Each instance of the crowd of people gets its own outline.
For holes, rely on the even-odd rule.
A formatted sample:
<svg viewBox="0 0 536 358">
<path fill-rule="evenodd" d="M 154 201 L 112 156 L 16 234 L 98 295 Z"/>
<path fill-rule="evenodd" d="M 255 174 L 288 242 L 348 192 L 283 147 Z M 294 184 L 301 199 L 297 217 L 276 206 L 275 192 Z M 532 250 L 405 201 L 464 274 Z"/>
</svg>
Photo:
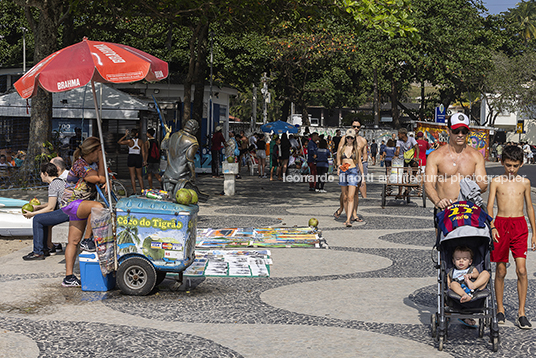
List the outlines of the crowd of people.
<svg viewBox="0 0 536 358">
<path fill-rule="evenodd" d="M 419 168 L 425 171 L 425 188 L 427 197 L 434 203 L 436 213 L 447 208 L 463 194 L 461 179 L 470 179 L 481 192 L 490 190 L 487 211 L 493 217 L 496 201 L 497 215 L 491 222 L 495 248 L 490 259 L 497 264 L 495 283 L 499 324 L 504 322 L 504 279 L 510 250 L 514 256 L 518 278 L 519 309 L 517 323 L 520 328 L 530 328 L 531 324 L 525 316 L 525 303 L 528 285 L 526 269 L 528 230 L 523 211 L 525 206 L 533 232 L 530 247 L 536 251 L 536 225 L 532 203 L 530 181 L 518 175 L 519 168 L 526 162 L 531 163 L 526 144 L 507 143 L 496 148 L 505 170 L 504 175 L 488 182 L 483 155 L 467 144 L 469 118 L 459 112 L 448 119 L 449 140 L 444 146 L 433 146 L 425 140 L 422 132 L 417 132 L 415 138 L 402 128 L 391 138 L 378 144 L 373 140 L 369 143 L 360 135 L 361 123 L 355 120 L 344 135 L 338 129 L 334 137 L 320 135 L 316 132 L 299 135 L 253 133 L 249 138 L 244 132 L 230 132 L 226 141 L 218 125 L 212 139 L 212 153 L 217 163 L 221 161 L 220 152 L 225 151 L 224 161 L 232 158 L 241 166 L 256 165 L 258 178 L 269 178 L 273 181 L 284 180 L 290 168 L 298 168 L 311 192 L 325 193 L 326 175 L 332 165 L 339 178 L 340 194 L 339 207 L 333 215 L 337 218 L 346 213 L 345 227 L 351 227 L 353 222 L 363 221 L 357 214 L 359 196 L 365 186 L 369 158 L 373 165 L 379 164 L 389 169 L 396 157 L 409 172 Z M 66 276 L 61 284 L 66 287 L 80 286 L 80 280 L 72 273 L 79 243 L 83 250 L 95 251 L 90 222 L 92 208 L 101 208 L 102 204 L 96 201 L 96 186 L 105 184 L 105 177 L 101 144 L 97 137 L 88 137 L 73 152 L 73 165 L 69 170 L 61 158 L 55 158 L 41 166 L 41 180 L 49 186 L 47 203 L 36 206 L 33 212 L 25 211 L 23 216 L 33 220 L 34 244 L 33 251 L 23 257 L 24 260 L 41 260 L 63 249 L 61 245 L 52 243 L 51 227 L 69 221 L 68 242 L 65 248 Z M 118 142 L 129 147 L 128 164 L 134 190 L 138 179 L 140 187 L 144 188 L 139 169 L 152 163 L 154 177 L 161 182 L 156 162 L 148 153 L 159 153 L 160 148 L 152 130 L 148 130 L 148 141 L 142 141 L 135 130 L 126 133 Z M 471 252 L 462 247 L 454 251 L 453 261 L 456 268 L 449 280 L 452 289 L 460 294 L 462 303 L 473 299 L 467 290 L 477 290 L 485 286 L 490 276 L 470 266 Z M 219 177 L 219 165 L 213 165 L 213 177 Z M 475 327 L 475 322 L 466 319 L 463 324 Z"/>
<path fill-rule="evenodd" d="M 103 208 L 102 204 L 96 200 L 97 193 L 96 185 L 100 185 L 106 190 L 103 156 L 100 140 L 96 137 L 89 137 L 84 140 L 77 141 L 78 145 L 72 152 L 71 162 L 72 166 L 68 168 L 63 158 L 59 157 L 54 158 L 48 163 L 42 164 L 40 170 L 41 180 L 48 185 L 48 198 L 47 203 L 36 205 L 33 211 L 23 210 L 23 216 L 32 220 L 33 234 L 33 250 L 22 258 L 27 261 L 41 260 L 60 251 L 65 251 L 66 275 L 62 283 L 63 287 L 76 287 L 81 285 L 80 281 L 74 274 L 73 270 L 79 244 L 81 249 L 88 251 L 95 251 L 95 244 L 90 223 L 91 213 L 92 208 Z M 136 178 L 140 188 L 144 190 L 144 186 L 141 169 L 145 166 L 148 170 L 148 181 L 152 189 L 152 174 L 158 182 L 162 183 L 159 167 L 160 145 L 154 137 L 154 129 L 148 129 L 148 141 L 142 141 L 136 128 L 125 133 L 118 143 L 129 147 L 128 165 L 134 195 L 137 193 Z M 51 227 L 69 221 L 68 242 L 64 249 L 61 244 L 52 243 Z"/>
<path fill-rule="evenodd" d="M 519 147 L 523 150 L 524 164 L 534 164 L 535 162 L 534 154 L 533 149 L 536 153 L 536 147 L 531 145 L 527 142 L 521 142 L 517 143 L 511 141 L 504 143 L 494 143 L 491 148 L 492 154 L 499 162 L 501 159 L 503 150 L 505 147 L 514 145 Z"/>
</svg>

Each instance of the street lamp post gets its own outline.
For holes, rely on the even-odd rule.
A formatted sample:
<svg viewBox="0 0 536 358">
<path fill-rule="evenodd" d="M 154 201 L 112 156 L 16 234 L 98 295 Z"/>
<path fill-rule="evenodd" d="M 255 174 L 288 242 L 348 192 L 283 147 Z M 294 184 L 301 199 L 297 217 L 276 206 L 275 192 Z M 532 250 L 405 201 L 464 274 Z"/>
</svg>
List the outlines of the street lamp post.
<svg viewBox="0 0 536 358">
<path fill-rule="evenodd" d="M 256 126 L 257 110 L 257 89 L 255 83 L 253 83 L 252 90 L 252 112 L 250 128 L 252 133 L 256 132 L 255 131 Z"/>
<path fill-rule="evenodd" d="M 261 89 L 261 92 L 263 96 L 263 124 L 267 124 L 267 105 L 270 101 L 270 94 L 268 90 L 268 81 L 270 80 L 269 76 L 268 78 L 265 71 L 261 79 L 263 86 Z"/>
<path fill-rule="evenodd" d="M 212 129 L 213 123 L 213 44 L 214 32 L 210 30 L 210 83 L 209 106 L 209 113 L 207 127 L 207 133 L 208 137 L 210 137 L 210 133 Z"/>
</svg>

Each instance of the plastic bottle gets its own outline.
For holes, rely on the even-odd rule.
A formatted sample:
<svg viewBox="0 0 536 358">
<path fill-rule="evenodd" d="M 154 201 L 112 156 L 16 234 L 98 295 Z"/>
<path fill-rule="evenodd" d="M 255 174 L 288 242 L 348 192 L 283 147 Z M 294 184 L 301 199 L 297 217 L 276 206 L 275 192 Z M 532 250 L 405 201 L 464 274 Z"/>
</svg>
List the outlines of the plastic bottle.
<svg viewBox="0 0 536 358">
<path fill-rule="evenodd" d="M 466 293 L 470 296 L 472 297 L 472 295 L 473 291 L 467 287 L 463 282 L 461 285 L 462 289 L 464 289 L 465 293 Z"/>
</svg>

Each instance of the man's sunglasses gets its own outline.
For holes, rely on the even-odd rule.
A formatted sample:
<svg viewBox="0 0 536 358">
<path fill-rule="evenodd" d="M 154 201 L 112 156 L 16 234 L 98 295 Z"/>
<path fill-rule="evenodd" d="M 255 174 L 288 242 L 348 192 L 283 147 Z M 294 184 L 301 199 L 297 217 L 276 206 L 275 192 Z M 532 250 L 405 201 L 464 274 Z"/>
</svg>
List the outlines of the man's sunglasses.
<svg viewBox="0 0 536 358">
<path fill-rule="evenodd" d="M 355 128 L 359 129 L 362 127 L 360 126 L 353 125 L 352 127 Z"/>
<path fill-rule="evenodd" d="M 463 133 L 461 134 L 466 135 L 470 132 L 469 131 L 467 128 L 463 127 L 458 127 L 460 128 L 452 129 L 452 133 L 454 134 L 458 134 Z"/>
</svg>

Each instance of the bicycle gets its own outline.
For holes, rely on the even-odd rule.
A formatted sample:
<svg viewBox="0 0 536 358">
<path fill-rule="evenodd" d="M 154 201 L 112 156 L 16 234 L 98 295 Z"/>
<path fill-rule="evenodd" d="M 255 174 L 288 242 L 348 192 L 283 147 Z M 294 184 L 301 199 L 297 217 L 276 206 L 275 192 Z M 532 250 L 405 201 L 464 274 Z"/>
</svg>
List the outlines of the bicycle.
<svg viewBox="0 0 536 358">
<path fill-rule="evenodd" d="M 117 173 L 112 171 L 110 168 L 112 163 L 111 160 L 108 160 L 108 165 L 107 165 L 110 187 L 111 189 L 112 199 L 117 203 L 120 199 L 128 197 L 126 188 L 116 177 Z M 107 199 L 107 195 L 103 192 L 101 187 L 97 185 L 97 200 L 104 203 L 108 207 L 110 206 Z"/>
</svg>

